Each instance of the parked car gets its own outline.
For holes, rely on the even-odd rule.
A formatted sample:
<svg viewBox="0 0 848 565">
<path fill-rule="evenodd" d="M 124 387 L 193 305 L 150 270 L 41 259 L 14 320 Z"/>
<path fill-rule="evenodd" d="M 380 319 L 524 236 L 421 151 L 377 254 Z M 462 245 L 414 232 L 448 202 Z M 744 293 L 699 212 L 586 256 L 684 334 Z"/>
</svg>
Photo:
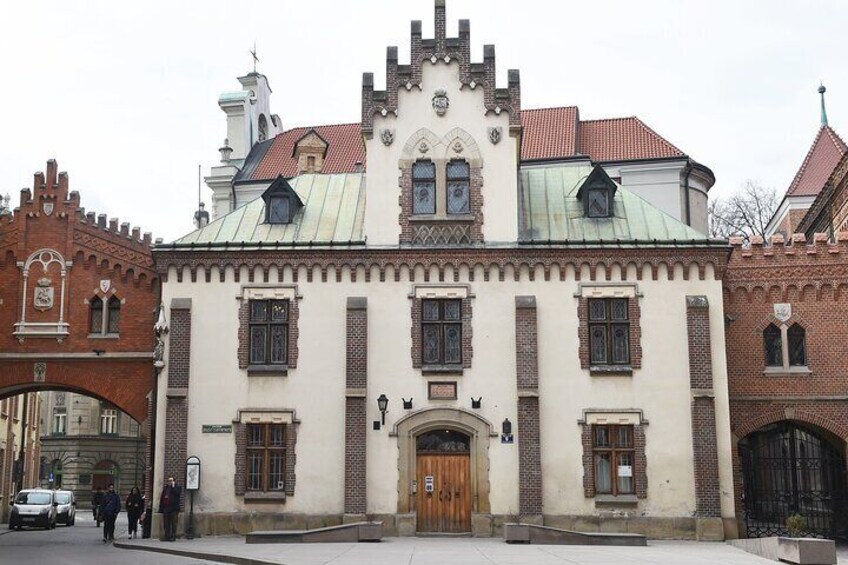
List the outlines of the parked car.
<svg viewBox="0 0 848 565">
<path fill-rule="evenodd" d="M 54 497 L 55 496 L 57 519 L 57 523 L 61 523 L 67 526 L 73 526 L 75 522 L 76 502 L 73 491 L 67 490 L 56 490 Z"/>
<path fill-rule="evenodd" d="M 9 522 L 9 528 L 21 529 L 22 526 L 39 526 L 48 529 L 56 528 L 57 505 L 53 491 L 44 489 L 26 489 L 20 491 L 11 502 L 12 507 Z"/>
</svg>

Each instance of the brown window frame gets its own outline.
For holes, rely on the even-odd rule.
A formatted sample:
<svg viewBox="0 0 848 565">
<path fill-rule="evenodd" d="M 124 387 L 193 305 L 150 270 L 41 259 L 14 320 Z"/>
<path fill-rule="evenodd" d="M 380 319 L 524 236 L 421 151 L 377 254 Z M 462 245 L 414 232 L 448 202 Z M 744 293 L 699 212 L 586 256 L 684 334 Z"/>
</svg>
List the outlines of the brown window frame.
<svg viewBox="0 0 848 565">
<path fill-rule="evenodd" d="M 291 330 L 291 301 L 287 299 L 249 299 L 248 304 L 248 332 L 247 336 L 248 346 L 248 366 L 283 367 L 287 367 L 290 356 L 290 349 L 289 338 Z M 276 362 L 272 358 L 272 331 L 273 327 L 283 327 L 285 331 L 282 344 L 285 349 L 285 353 L 282 360 Z M 255 362 L 253 358 L 253 330 L 257 327 L 265 327 L 265 341 L 263 345 L 264 357 L 262 362 Z M 255 320 L 253 316 L 253 305 L 260 302 L 266 303 L 266 318 L 262 320 Z M 271 313 L 276 303 L 285 303 L 285 320 L 274 320 Z"/>
<path fill-rule="evenodd" d="M 245 451 L 245 492 L 285 492 L 288 456 L 286 442 L 289 431 L 286 424 L 270 423 L 247 423 L 246 428 L 247 437 Z M 283 454 L 279 474 L 282 478 L 282 488 L 270 488 L 271 468 L 270 470 L 271 454 Z M 261 453 L 260 488 L 251 488 L 251 455 Z M 251 431 L 257 428 L 262 429 L 262 445 L 251 445 Z M 271 431 L 274 427 L 282 430 L 279 444 L 271 445 Z"/>
<path fill-rule="evenodd" d="M 629 298 L 589 298 L 587 305 L 588 311 L 587 315 L 588 321 L 589 361 L 592 366 L 630 366 L 632 362 L 631 318 L 629 311 L 630 307 Z M 613 360 L 614 344 L 614 329 L 619 326 L 626 327 L 625 335 L 627 340 L 626 352 L 627 356 L 626 360 Z M 593 332 L 594 328 L 604 328 L 606 344 L 606 361 L 600 361 L 593 359 Z M 621 319 L 614 319 L 612 315 L 612 306 L 615 301 L 623 301 L 625 318 Z M 598 302 L 604 303 L 604 319 L 592 319 L 593 304 Z"/>
<path fill-rule="evenodd" d="M 427 298 L 421 300 L 421 362 L 423 367 L 432 366 L 463 366 L 463 307 L 461 299 L 447 298 Z M 428 361 L 426 357 L 425 326 L 437 326 L 439 330 L 439 361 Z M 459 346 L 459 360 L 445 361 L 445 354 L 447 341 L 445 331 L 448 326 L 456 326 L 459 330 L 458 342 Z M 458 318 L 449 320 L 445 318 L 445 308 L 448 303 L 457 303 L 459 310 Z M 432 320 L 426 319 L 425 312 L 429 302 L 438 303 L 438 319 Z"/>
<path fill-rule="evenodd" d="M 634 438 L 634 425 L 593 424 L 591 428 L 592 446 L 592 460 L 594 480 L 594 488 L 595 494 L 616 496 L 623 495 L 636 495 L 636 479 L 637 475 L 636 464 L 636 450 Z M 610 454 L 610 490 L 604 490 L 600 488 L 598 480 L 599 476 L 596 459 L 598 454 Z M 630 482 L 630 489 L 624 493 L 619 490 L 618 479 L 618 463 L 620 455 L 629 455 L 631 471 Z M 618 430 L 628 430 L 628 438 L 627 445 L 622 446 L 618 445 Z M 602 429 L 607 430 L 608 445 L 598 445 L 598 432 Z"/>
</svg>

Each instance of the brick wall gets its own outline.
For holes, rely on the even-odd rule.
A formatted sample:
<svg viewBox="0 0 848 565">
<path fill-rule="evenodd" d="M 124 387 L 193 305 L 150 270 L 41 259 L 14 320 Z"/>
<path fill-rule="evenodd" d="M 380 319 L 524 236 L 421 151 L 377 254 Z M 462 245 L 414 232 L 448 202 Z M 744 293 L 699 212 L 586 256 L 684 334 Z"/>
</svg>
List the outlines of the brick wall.
<svg viewBox="0 0 848 565">
<path fill-rule="evenodd" d="M 516 330 L 516 378 L 518 393 L 518 420 L 517 424 L 519 457 L 519 510 L 521 514 L 542 515 L 542 481 L 539 402 L 538 395 L 538 355 L 537 314 L 535 296 L 518 296 L 516 300 L 515 324 Z"/>
<path fill-rule="evenodd" d="M 691 407 L 691 416 L 696 504 L 696 515 L 703 517 L 721 517 L 715 402 L 711 354 L 709 303 L 705 296 L 687 296 L 687 328 L 690 386 L 693 396 Z"/>
<path fill-rule="evenodd" d="M 181 482 L 184 472 L 184 466 L 187 455 L 188 411 L 188 391 L 190 375 L 191 335 L 191 299 L 173 299 L 170 311 L 169 351 L 168 360 L 168 388 L 166 402 L 166 419 L 163 423 L 165 429 L 164 436 L 164 474 L 166 478 L 172 476 Z"/>
<path fill-rule="evenodd" d="M 348 393 L 346 400 L 345 425 L 345 461 L 344 510 L 346 514 L 364 514 L 367 510 L 366 455 L 366 435 L 367 431 L 365 390 L 367 386 L 367 349 L 368 343 L 367 320 L 367 298 L 349 298 L 347 302 L 346 333 L 346 386 Z"/>
</svg>

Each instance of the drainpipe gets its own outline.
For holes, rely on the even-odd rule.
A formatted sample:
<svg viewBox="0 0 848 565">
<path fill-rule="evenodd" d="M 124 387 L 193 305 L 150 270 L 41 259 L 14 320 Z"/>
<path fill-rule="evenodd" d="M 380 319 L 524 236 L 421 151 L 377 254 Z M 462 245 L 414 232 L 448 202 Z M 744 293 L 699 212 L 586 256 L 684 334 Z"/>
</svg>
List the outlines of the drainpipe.
<svg viewBox="0 0 848 565">
<path fill-rule="evenodd" d="M 24 393 L 22 396 L 23 405 L 21 423 L 21 443 L 19 453 L 19 467 L 17 479 L 17 486 L 16 491 L 21 491 L 24 487 L 24 476 L 26 469 L 26 459 L 25 450 L 27 438 L 27 431 L 28 425 L 27 421 L 28 415 L 28 393 Z"/>
<path fill-rule="evenodd" d="M 685 214 L 685 223 L 691 227 L 691 218 L 689 186 L 689 181 L 692 170 L 692 165 L 691 160 L 688 160 L 684 170 L 684 180 L 681 181 L 681 185 L 684 190 Z"/>
</svg>

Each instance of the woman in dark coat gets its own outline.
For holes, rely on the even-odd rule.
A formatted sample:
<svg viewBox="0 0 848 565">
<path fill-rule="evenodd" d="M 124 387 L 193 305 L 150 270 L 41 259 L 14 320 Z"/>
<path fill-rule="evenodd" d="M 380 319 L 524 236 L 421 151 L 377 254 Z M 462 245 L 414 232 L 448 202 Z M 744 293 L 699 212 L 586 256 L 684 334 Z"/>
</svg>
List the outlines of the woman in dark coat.
<svg viewBox="0 0 848 565">
<path fill-rule="evenodd" d="M 138 522 L 145 509 L 144 506 L 144 501 L 137 487 L 133 487 L 127 497 L 125 502 L 128 518 L 128 533 L 130 538 L 134 538 L 137 537 Z"/>
</svg>

